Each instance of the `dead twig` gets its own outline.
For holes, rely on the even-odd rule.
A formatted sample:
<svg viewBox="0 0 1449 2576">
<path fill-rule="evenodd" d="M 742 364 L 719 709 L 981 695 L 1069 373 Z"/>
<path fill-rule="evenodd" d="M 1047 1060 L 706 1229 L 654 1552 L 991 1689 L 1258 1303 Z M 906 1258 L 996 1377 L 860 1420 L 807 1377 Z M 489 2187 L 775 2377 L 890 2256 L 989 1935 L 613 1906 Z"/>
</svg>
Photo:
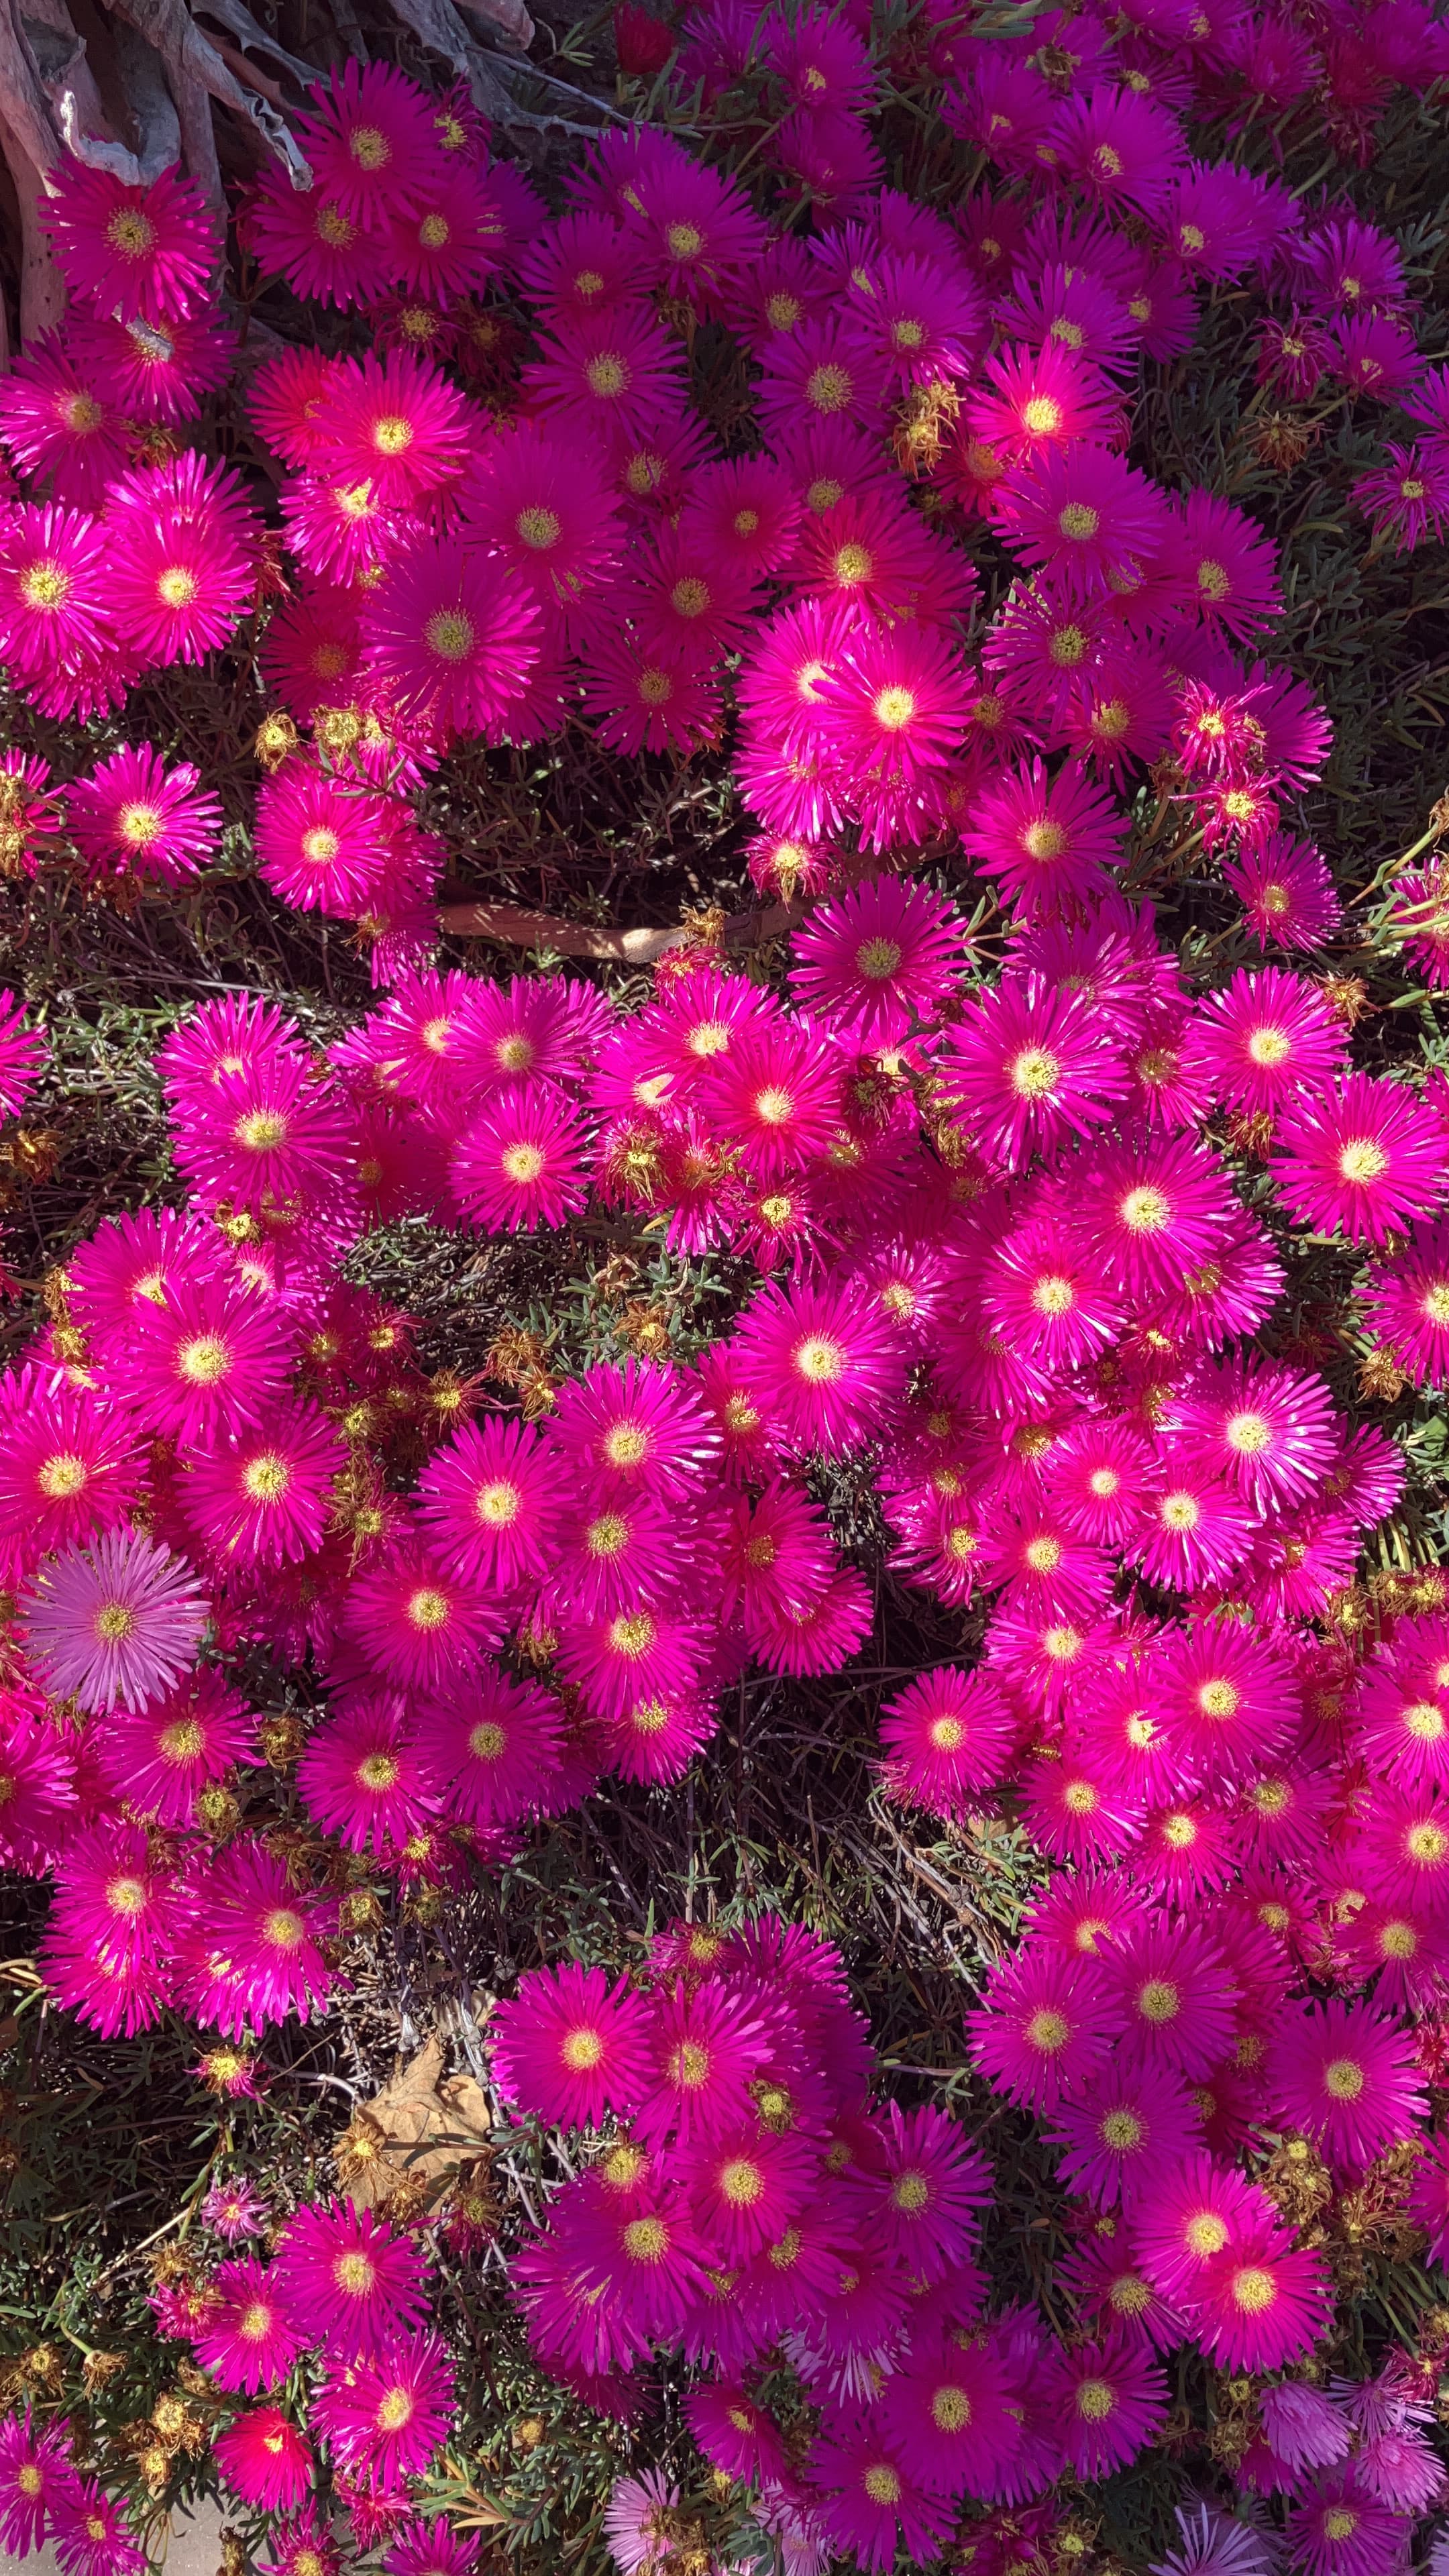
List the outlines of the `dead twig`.
<svg viewBox="0 0 1449 2576">
<path fill-rule="evenodd" d="M 625 930 L 595 928 L 509 905 L 471 902 L 446 905 L 439 910 L 439 926 L 445 934 L 465 938 L 488 938 L 505 945 L 539 949 L 568 956 L 643 965 L 652 963 L 675 946 L 687 945 L 695 935 L 687 926 Z M 747 948 L 795 927 L 803 917 L 802 906 L 782 904 L 731 917 L 724 924 L 725 945 L 731 949 Z"/>
</svg>

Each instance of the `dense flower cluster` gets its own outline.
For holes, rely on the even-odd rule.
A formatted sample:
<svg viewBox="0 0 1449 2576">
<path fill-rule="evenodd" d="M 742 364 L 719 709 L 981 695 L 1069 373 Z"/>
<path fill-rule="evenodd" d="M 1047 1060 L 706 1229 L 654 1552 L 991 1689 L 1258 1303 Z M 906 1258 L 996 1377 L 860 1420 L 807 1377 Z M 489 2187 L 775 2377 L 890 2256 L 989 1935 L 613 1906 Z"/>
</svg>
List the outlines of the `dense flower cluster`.
<svg viewBox="0 0 1449 2576">
<path fill-rule="evenodd" d="M 1112 28 L 1087 13 L 981 46 L 936 11 L 914 77 L 933 83 L 947 124 L 994 160 L 1003 187 L 966 198 L 954 223 L 884 187 L 865 119 L 878 89 L 864 20 L 765 15 L 747 41 L 728 6 L 693 14 L 679 70 L 713 96 L 754 69 L 784 93 L 770 154 L 784 191 L 774 216 L 663 132 L 617 130 L 584 156 L 553 219 L 457 98 L 432 101 L 395 70 L 348 65 L 301 122 L 314 187 L 263 180 L 243 227 L 255 259 L 302 295 L 366 313 L 379 337 L 363 358 L 292 347 L 250 375 L 246 403 L 282 474 L 281 517 L 297 587 L 261 624 L 260 666 L 281 704 L 258 740 L 277 770 L 259 795 L 254 842 L 263 877 L 284 900 L 357 923 L 384 981 L 427 951 L 441 848 L 416 822 L 416 790 L 458 737 L 530 741 L 580 717 L 614 751 L 681 749 L 718 737 L 728 690 L 742 720 L 735 773 L 758 827 L 751 863 L 762 887 L 815 890 L 839 876 L 844 832 L 866 853 L 953 837 L 1000 892 L 1048 909 L 1098 883 L 1121 846 L 1112 794 L 1164 758 L 1260 939 L 1312 947 L 1338 917 L 1326 868 L 1282 810 L 1322 767 L 1328 727 L 1307 689 L 1259 656 L 1279 603 L 1274 553 L 1246 513 L 1205 490 L 1174 496 L 1122 460 L 1128 388 L 1139 362 L 1188 349 L 1205 288 L 1263 295 L 1262 386 L 1301 403 L 1322 383 L 1407 410 L 1425 432 L 1395 486 L 1410 536 L 1440 524 L 1447 483 L 1444 371 L 1421 368 L 1399 249 L 1343 203 L 1310 213 L 1277 182 L 1190 157 L 1186 122 L 1247 82 L 1279 114 L 1326 80 L 1341 132 L 1365 135 L 1393 80 L 1443 71 L 1446 39 L 1415 0 L 1393 0 L 1352 30 L 1232 18 L 1221 31 L 1161 8 Z M 206 291 L 220 251 L 196 192 L 170 172 L 143 191 L 79 165 L 63 173 L 51 220 L 73 301 L 61 336 L 27 354 L 0 391 L 0 436 L 33 495 L 0 512 L 0 646 L 18 686 L 48 713 L 115 708 L 142 671 L 213 651 L 267 593 L 258 515 L 240 472 L 186 451 L 148 462 L 147 429 L 194 420 L 231 361 Z M 177 883 L 215 854 L 220 810 L 193 770 L 140 745 L 54 794 L 34 759 L 0 780 L 11 865 L 34 867 L 61 820 L 90 875 Z M 691 392 L 677 318 L 724 327 L 749 367 L 756 449 L 721 458 Z M 970 544 L 986 523 L 1021 570 L 1000 609 L 981 621 Z M 807 241 L 780 224 L 798 184 L 818 207 Z M 477 295 L 492 285 L 523 300 L 534 336 Z"/>
<path fill-rule="evenodd" d="M 794 940 L 793 1001 L 688 954 L 633 1017 L 577 985 L 412 975 L 320 1065 L 268 1006 L 204 1005 L 161 1054 L 189 1212 L 108 1220 L 68 1261 L 48 1333 L 5 1383 L 0 1490 L 20 1675 L 5 1706 L 5 1856 L 57 1881 L 43 1960 L 56 1995 L 106 2033 L 144 2028 L 170 2002 L 231 2043 L 243 2083 L 258 2032 L 326 2003 L 339 1901 L 237 1820 L 228 1783 L 259 1743 L 223 1658 L 247 1640 L 313 1663 L 327 1697 L 296 1773 L 305 1811 L 361 1862 L 443 1886 L 503 1855 L 522 1824 L 584 1797 L 604 1768 L 669 1780 L 709 1738 L 718 1689 L 754 1656 L 778 1671 L 836 1671 L 870 1627 L 872 1600 L 804 1481 L 814 1460 L 871 1461 L 901 1570 L 949 1605 L 991 1599 L 981 1663 L 923 1673 L 886 1704 L 880 1766 L 888 1795 L 958 1820 L 1009 1791 L 1055 1878 L 971 2020 L 971 2052 L 997 2094 L 1043 2114 L 1082 2218 L 1072 2289 L 1088 2344 L 1057 2348 L 1034 2315 L 986 2320 L 972 2229 L 987 2183 L 949 2121 L 870 2109 L 869 2061 L 833 1961 L 778 1925 L 665 1943 L 647 1996 L 577 1968 L 532 1979 L 498 2017 L 499 2079 L 527 2112 L 575 2127 L 629 2121 L 518 2272 L 540 2352 L 600 2403 L 661 2340 L 736 2381 L 780 2337 L 825 2420 L 808 2495 L 784 2486 L 771 2505 L 866 2555 L 938 2535 L 943 2499 L 1018 2500 L 1133 2457 L 1165 2417 L 1160 2352 L 1187 2338 L 1227 2369 L 1291 2372 L 1326 2327 L 1328 2280 L 1250 2164 L 1264 2132 L 1297 2136 L 1345 2183 L 1423 2138 L 1425 2103 L 1408 2024 L 1441 1994 L 1449 1926 L 1449 1621 L 1398 1616 L 1365 1662 L 1332 1624 L 1360 1544 L 1402 1490 L 1398 1451 L 1343 1419 L 1313 1369 L 1263 1350 L 1296 1242 L 1244 1203 L 1267 1156 L 1287 1215 L 1375 1252 L 1369 1311 L 1395 1356 L 1433 1382 L 1446 1135 L 1435 1093 L 1350 1069 L 1346 1034 L 1311 978 L 1268 967 L 1193 999 L 1142 911 L 1108 889 L 1064 918 L 1017 917 L 1002 973 L 980 982 L 949 904 L 884 877 L 819 905 Z M 493 1229 L 562 1224 L 592 1190 L 654 1215 L 683 1250 L 730 1243 L 770 1275 L 695 1369 L 635 1359 L 552 1389 L 546 1425 L 470 1408 L 410 1366 L 406 1322 L 339 1280 L 347 1251 L 384 1214 Z M 308 2458 L 265 2407 L 222 2437 L 227 2477 L 278 2508 L 303 2492 Z M 392 2355 L 421 2450 L 387 2452 L 398 2477 L 434 2446 L 447 2406 L 427 2337 Z M 344 2461 L 367 2450 L 356 2409 L 403 2403 L 353 2364 L 314 2420 Z M 756 2400 L 699 2392 L 697 2431 L 711 2455 Z M 1414 2188 L 1424 2225 L 1449 2244 L 1449 2184 L 1432 2158 Z M 971 2357 L 946 2421 L 922 2381 Z M 277 2376 L 304 2332 L 277 2310 Z M 773 2497 L 769 2426 L 749 2454 Z M 388 1443 L 389 1416 L 408 1423 L 413 1467 Z"/>
<path fill-rule="evenodd" d="M 1351 1343 L 1380 1382 L 1449 1385 L 1449 1081 L 1388 1046 L 1354 1062 L 1352 988 L 1304 968 L 1342 918 L 1300 808 L 1332 748 L 1313 689 L 1272 657 L 1285 577 L 1263 528 L 1219 490 L 1171 490 L 1126 460 L 1138 367 L 1189 353 L 1209 296 L 1252 311 L 1261 439 L 1291 452 L 1313 402 L 1379 407 L 1386 461 L 1353 487 L 1372 551 L 1411 551 L 1449 527 L 1449 369 L 1421 359 L 1406 253 L 1353 207 L 1249 168 L 1247 137 L 1307 114 L 1363 161 L 1392 88 L 1449 76 L 1449 36 L 1420 0 L 1130 1 L 977 32 L 931 0 L 882 48 L 868 8 L 698 6 L 672 31 L 622 0 L 618 59 L 705 118 L 744 92 L 762 112 L 750 186 L 655 126 L 615 124 L 571 168 L 558 213 L 498 159 L 471 101 L 350 60 L 295 122 L 310 187 L 277 170 L 250 188 L 238 236 L 259 277 L 358 323 L 341 355 L 299 337 L 245 368 L 221 295 L 222 235 L 192 183 L 66 163 L 44 214 L 71 303 L 1 383 L 0 653 L 16 695 L 47 719 L 111 719 L 145 675 L 244 643 L 265 690 L 251 851 L 271 895 L 353 926 L 383 996 L 324 1057 L 266 1000 L 205 1003 L 159 1053 L 182 1205 L 106 1217 L 47 1282 L 49 1323 L 0 1382 L 0 1865 L 54 1882 L 38 1963 L 54 1999 L 109 2040 L 185 2016 L 214 2092 L 256 2098 L 269 2029 L 326 2012 L 381 1876 L 422 1919 L 602 1782 L 680 1780 L 746 1676 L 843 1673 L 874 1627 L 875 1593 L 821 1496 L 878 1504 L 892 1573 L 973 1622 L 971 1650 L 886 1689 L 874 1775 L 892 1822 L 1023 1829 L 1038 1892 L 966 2018 L 964 2077 L 1039 2126 L 1069 2242 L 1046 2308 L 1001 2302 L 985 2258 L 993 2170 L 955 2117 L 888 2099 L 836 1950 L 776 1916 L 669 1928 L 628 1976 L 575 1962 L 529 1972 L 490 2023 L 493 2078 L 521 2132 L 562 2131 L 566 2172 L 511 2265 L 533 2355 L 579 2400 L 630 2424 L 667 2354 L 694 2445 L 787 2576 L 933 2560 L 969 2520 L 977 2576 L 1065 2565 L 1070 2495 L 1152 2448 L 1201 2362 L 1238 2434 L 1159 2574 L 1393 2575 L 1443 2491 L 1429 2366 L 1331 2376 L 1336 2284 L 1315 2218 L 1333 2194 L 1372 2193 L 1435 2262 L 1449 2261 L 1449 2142 L 1430 2122 L 1449 1972 L 1449 1583 L 1356 1577 L 1405 1487 L 1401 1450 L 1341 1412 L 1325 1372 Z M 279 2217 L 235 2174 L 203 2200 L 211 2255 L 152 2294 L 157 2330 L 190 2350 L 221 2481 L 271 2524 L 272 2576 L 337 2576 L 328 2491 L 393 2576 L 472 2576 L 478 2544 L 408 2511 L 454 2420 L 455 2369 L 431 2308 L 426 2223 L 330 2199 Z M 753 885 L 795 918 L 783 975 L 743 972 L 705 928 L 664 958 L 642 1008 L 558 975 L 494 984 L 432 965 L 444 849 L 425 804 L 455 750 L 543 741 L 572 726 L 622 758 L 730 747 Z M 423 1371 L 410 1318 L 350 1282 L 357 1247 L 399 1219 L 481 1237 L 562 1230 L 591 1210 L 741 1268 L 739 1313 L 685 1362 L 653 1319 L 629 1356 L 562 1377 L 530 1334 L 505 1335 L 480 1383 Z M 35 876 L 66 851 L 95 891 L 184 886 L 222 849 L 223 802 L 197 768 L 139 740 L 59 782 L 30 750 L 0 753 L 0 874 Z M 140 2576 L 141 2554 L 58 2416 L 0 2421 L 0 2543 L 55 2546 L 65 2576 Z M 1188 974 L 1140 891 L 1163 843 L 1216 869 L 1267 964 Z M 890 187 L 870 121 L 890 79 L 911 89 L 985 171 L 940 212 Z M 720 2575 L 667 2476 L 620 2482 L 606 2520 L 620 2576 Z M 1449 880 L 1434 855 L 1390 878 L 1376 922 L 1428 986 L 1449 987 Z M 22 1114 L 46 1051 L 13 997 L 0 996 L 0 1117 Z M 232 379 L 261 477 L 188 439 Z M 259 1654 L 302 1681 L 303 1714 L 260 1713 L 239 1676 Z M 1343 1307 L 1306 1315 L 1298 1280 L 1333 1245 Z M 292 1782 L 305 1831 L 279 1823 L 266 1774 Z"/>
</svg>

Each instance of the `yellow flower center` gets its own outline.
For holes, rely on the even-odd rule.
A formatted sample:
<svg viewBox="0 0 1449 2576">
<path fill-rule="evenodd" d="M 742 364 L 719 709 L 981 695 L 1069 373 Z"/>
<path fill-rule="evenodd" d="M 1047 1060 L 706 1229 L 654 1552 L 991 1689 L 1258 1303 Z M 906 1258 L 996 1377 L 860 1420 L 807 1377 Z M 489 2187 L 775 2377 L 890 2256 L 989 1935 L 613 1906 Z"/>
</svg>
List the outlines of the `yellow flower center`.
<svg viewBox="0 0 1449 2576">
<path fill-rule="evenodd" d="M 1053 397 L 1035 396 L 1028 399 L 1022 408 L 1021 418 L 1024 428 L 1033 436 L 1053 436 L 1062 429 L 1064 417 L 1061 405 Z"/>
<path fill-rule="evenodd" d="M 1357 1139 L 1344 1144 L 1339 1155 L 1340 1176 L 1349 1184 L 1362 1185 L 1378 1180 L 1387 1170 L 1389 1158 L 1380 1145 L 1370 1139 Z"/>
<path fill-rule="evenodd" d="M 521 510 L 515 523 L 517 533 L 526 545 L 535 550 L 547 550 L 559 544 L 562 532 L 561 522 L 554 511 L 544 505 L 535 505 Z"/>
<path fill-rule="evenodd" d="M 632 2261 L 642 2264 L 656 2264 L 663 2260 L 669 2249 L 670 2242 L 669 2231 L 664 2221 L 658 2216 L 650 2215 L 629 2222 L 623 2230 L 622 2239 L 624 2249 Z"/>
<path fill-rule="evenodd" d="M 89 1469 L 84 1459 L 74 1453 L 56 1453 L 41 1465 L 36 1479 L 39 1490 L 48 1499 L 57 1501 L 71 1498 L 82 1490 L 88 1481 Z"/>
<path fill-rule="evenodd" d="M 1146 2133 L 1144 2124 L 1136 2113 L 1124 2106 L 1107 2113 L 1101 2121 L 1099 2133 L 1104 2144 L 1115 2152 L 1124 2153 L 1135 2151 L 1142 2145 Z"/>
<path fill-rule="evenodd" d="M 1058 2054 L 1069 2042 L 1072 2029 L 1066 2017 L 1060 2012 L 1043 2006 L 1031 2016 L 1026 2025 L 1024 2035 L 1029 2046 L 1045 2056 Z"/>
<path fill-rule="evenodd" d="M 1170 1202 L 1162 1190 L 1151 1185 L 1141 1185 L 1128 1192 L 1121 1203 L 1119 1212 L 1125 1226 L 1133 1233 L 1148 1234 L 1159 1232 L 1170 1222 L 1171 1212 Z"/>
<path fill-rule="evenodd" d="M 1137 1999 L 1139 2010 L 1144 2020 L 1161 2027 L 1176 2019 L 1181 2010 L 1181 1993 L 1177 1985 L 1169 1979 L 1160 1978 L 1147 1980 L 1139 1991 Z"/>
<path fill-rule="evenodd" d="M 71 586 L 70 576 L 57 564 L 50 561 L 43 561 L 30 567 L 23 576 L 20 585 L 22 595 L 29 607 L 47 610 L 59 607 L 67 599 Z"/>
<path fill-rule="evenodd" d="M 451 664 L 461 664 L 469 658 L 475 648 L 475 632 L 471 619 L 460 609 L 439 609 L 425 621 L 424 638 L 429 648 L 438 659 Z"/>
<path fill-rule="evenodd" d="M 605 2044 L 602 2034 L 595 2028 L 583 2026 L 569 2032 L 562 2043 L 560 2053 L 563 2063 L 570 2071 L 578 2073 L 590 2071 L 600 2063 L 605 2053 Z"/>
<path fill-rule="evenodd" d="M 806 398 L 810 405 L 822 414 L 834 414 L 847 406 L 851 398 L 852 382 L 849 373 L 837 363 L 825 362 L 814 368 L 807 380 L 805 388 Z"/>
<path fill-rule="evenodd" d="M 796 1372 L 810 1384 L 829 1384 L 839 1379 L 847 1365 L 847 1353 L 839 1342 L 826 1335 L 807 1336 L 796 1346 L 792 1358 Z"/>
<path fill-rule="evenodd" d="M 156 238 L 155 227 L 140 208 L 122 207 L 114 210 L 105 227 L 106 238 L 110 246 L 123 257 L 135 260 L 146 257 L 154 246 Z"/>
<path fill-rule="evenodd" d="M 642 1612 L 615 1618 L 608 1631 L 608 1642 L 613 1651 L 628 1660 L 636 1660 L 648 1651 L 656 1637 L 656 1623 L 650 1614 Z"/>
<path fill-rule="evenodd" d="M 719 2185 L 722 2198 L 732 2207 L 752 2207 L 764 2194 L 766 2187 L 765 2175 L 757 2163 L 746 2157 L 738 2157 L 727 2162 L 720 2171 Z"/>
<path fill-rule="evenodd" d="M 1077 2413 L 1085 2420 L 1091 2422 L 1105 2421 L 1114 2411 L 1117 2403 L 1116 2393 L 1110 2383 L 1100 2378 L 1086 2378 L 1078 2384 L 1075 2394 Z"/>
<path fill-rule="evenodd" d="M 873 710 L 877 723 L 887 732 L 899 732 L 911 724 L 917 713 L 916 699 L 910 690 L 900 685 L 891 685 L 881 690 L 874 699 Z"/>
</svg>

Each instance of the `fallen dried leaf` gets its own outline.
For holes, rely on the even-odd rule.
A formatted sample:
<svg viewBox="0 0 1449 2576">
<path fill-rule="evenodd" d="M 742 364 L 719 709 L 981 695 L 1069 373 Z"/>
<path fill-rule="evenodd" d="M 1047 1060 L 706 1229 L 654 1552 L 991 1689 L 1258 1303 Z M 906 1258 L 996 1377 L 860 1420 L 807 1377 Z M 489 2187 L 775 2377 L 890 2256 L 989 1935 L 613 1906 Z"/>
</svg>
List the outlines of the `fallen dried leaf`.
<svg viewBox="0 0 1449 2576">
<path fill-rule="evenodd" d="M 492 2119 L 487 2097 L 471 2074 L 443 2075 L 443 2045 L 434 2037 L 356 2116 L 334 2149 L 347 2189 L 358 2207 L 370 2207 L 406 2186 L 427 2183 L 429 2200 L 462 2161 L 487 2152 L 492 2140 Z"/>
</svg>

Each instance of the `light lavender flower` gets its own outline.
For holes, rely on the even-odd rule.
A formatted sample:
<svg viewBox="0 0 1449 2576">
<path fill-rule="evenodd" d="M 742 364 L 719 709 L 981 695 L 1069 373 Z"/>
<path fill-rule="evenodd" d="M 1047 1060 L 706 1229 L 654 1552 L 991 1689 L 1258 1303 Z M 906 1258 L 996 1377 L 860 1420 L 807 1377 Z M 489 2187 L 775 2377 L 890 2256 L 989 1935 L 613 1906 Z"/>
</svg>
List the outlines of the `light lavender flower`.
<svg viewBox="0 0 1449 2576">
<path fill-rule="evenodd" d="M 262 2234 L 270 2216 L 270 2205 L 257 2193 L 244 2175 L 213 2182 L 203 2201 L 200 2214 L 204 2224 L 229 2243 Z"/>
<path fill-rule="evenodd" d="M 207 1618 L 206 1594 L 191 1567 L 167 1547 L 134 1533 L 111 1533 L 86 1550 L 72 1550 L 43 1568 L 22 1608 L 27 1648 L 56 1697 L 74 1696 L 87 1711 L 103 1712 L 121 1704 L 134 1713 L 174 1685 L 194 1663 Z"/>
<path fill-rule="evenodd" d="M 646 2469 L 640 2476 L 621 2479 L 614 2485 L 604 2517 L 604 2527 L 613 2559 L 622 2576 L 641 2576 L 662 2559 L 674 2539 L 669 2520 L 679 2503 L 679 2488 L 669 2483 L 660 2471 Z"/>
<path fill-rule="evenodd" d="M 1202 2501 L 1195 2505 L 1175 2509 L 1181 2538 L 1178 2548 L 1152 2567 L 1150 2576 L 1269 2576 L 1275 2557 L 1266 2536 Z"/>
<path fill-rule="evenodd" d="M 1351 2444 L 1350 2422 L 1345 2412 L 1325 2393 L 1308 2385 L 1286 2382 L 1263 2390 L 1259 2408 L 1265 2439 L 1276 2460 L 1292 2472 L 1308 2467 L 1325 2467 L 1346 2456 Z"/>
</svg>

